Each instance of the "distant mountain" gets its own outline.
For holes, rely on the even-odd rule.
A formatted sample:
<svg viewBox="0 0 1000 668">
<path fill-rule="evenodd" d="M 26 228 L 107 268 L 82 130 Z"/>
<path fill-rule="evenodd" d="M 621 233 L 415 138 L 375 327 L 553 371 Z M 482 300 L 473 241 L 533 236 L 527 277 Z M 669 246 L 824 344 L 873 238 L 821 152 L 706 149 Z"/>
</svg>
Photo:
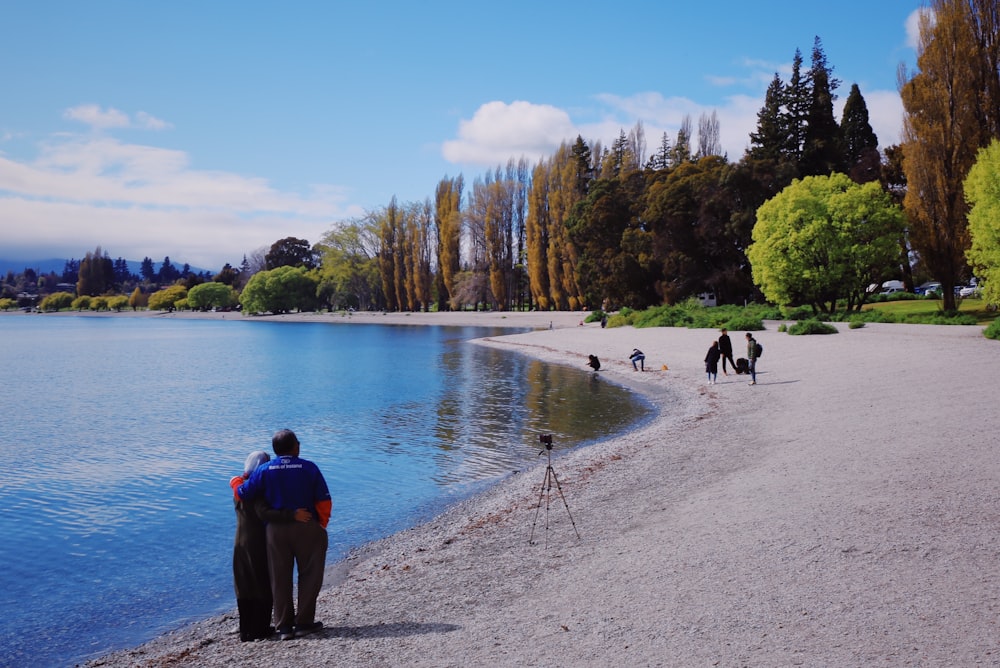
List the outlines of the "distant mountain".
<svg viewBox="0 0 1000 668">
<path fill-rule="evenodd" d="M 7 272 L 11 271 L 16 275 L 23 273 L 27 269 L 33 269 L 39 274 L 47 274 L 54 271 L 58 275 L 62 275 L 68 258 L 51 258 L 39 260 L 9 259 L 0 259 L 0 276 L 6 276 Z M 131 273 L 139 276 L 142 263 L 141 261 L 126 260 Z M 180 271 L 185 263 L 171 260 L 171 264 Z M 189 269 L 194 273 L 201 273 L 206 270 L 193 266 Z M 154 270 L 159 270 L 163 262 L 153 262 Z M 78 261 L 83 258 L 74 258 Z"/>
<path fill-rule="evenodd" d="M 27 269 L 32 269 L 41 274 L 47 274 L 53 271 L 61 275 L 64 270 L 67 260 L 63 258 L 51 258 L 42 260 L 6 259 L 0 259 L 0 275 L 4 276 L 11 270 L 15 275 L 23 273 Z"/>
</svg>

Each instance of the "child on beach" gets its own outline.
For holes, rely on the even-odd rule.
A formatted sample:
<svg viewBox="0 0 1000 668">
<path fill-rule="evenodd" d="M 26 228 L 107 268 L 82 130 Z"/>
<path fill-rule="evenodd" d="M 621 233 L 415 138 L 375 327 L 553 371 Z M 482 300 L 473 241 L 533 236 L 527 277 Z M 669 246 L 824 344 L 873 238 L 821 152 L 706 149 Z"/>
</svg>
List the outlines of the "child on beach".
<svg viewBox="0 0 1000 668">
<path fill-rule="evenodd" d="M 721 354 L 718 341 L 713 341 L 709 349 L 705 359 L 706 369 L 709 384 L 716 384 L 716 380 L 718 368 L 718 364 Z"/>
</svg>

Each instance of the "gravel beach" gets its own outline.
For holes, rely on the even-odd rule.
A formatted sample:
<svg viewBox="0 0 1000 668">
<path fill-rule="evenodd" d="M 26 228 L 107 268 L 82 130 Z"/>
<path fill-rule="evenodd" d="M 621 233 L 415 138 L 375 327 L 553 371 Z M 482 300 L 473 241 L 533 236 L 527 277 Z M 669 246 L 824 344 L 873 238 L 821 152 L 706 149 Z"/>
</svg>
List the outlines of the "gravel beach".
<svg viewBox="0 0 1000 668">
<path fill-rule="evenodd" d="M 355 314 L 351 322 L 530 327 L 537 330 L 479 341 L 543 360 L 585 369 L 588 353 L 602 359 L 600 375 L 642 394 L 656 406 L 659 415 L 635 431 L 591 446 L 552 457 L 563 494 L 540 495 L 546 459 L 423 525 L 371 545 L 330 566 L 316 616 L 326 624 L 324 631 L 299 640 L 239 643 L 235 610 L 85 664 L 89 666 L 794 666 L 1000 666 L 1000 457 L 997 452 L 1000 343 L 982 338 L 982 327 L 873 324 L 827 336 L 788 336 L 771 323 L 755 336 L 764 345 L 756 386 L 731 373 L 708 386 L 702 361 L 716 330 L 601 328 L 579 313 L 495 314 Z M 646 353 L 646 372 L 634 372 L 627 356 L 636 346 Z M 282 319 L 337 322 L 347 316 L 302 315 Z M 745 355 L 744 332 L 730 332 L 737 357 Z"/>
</svg>

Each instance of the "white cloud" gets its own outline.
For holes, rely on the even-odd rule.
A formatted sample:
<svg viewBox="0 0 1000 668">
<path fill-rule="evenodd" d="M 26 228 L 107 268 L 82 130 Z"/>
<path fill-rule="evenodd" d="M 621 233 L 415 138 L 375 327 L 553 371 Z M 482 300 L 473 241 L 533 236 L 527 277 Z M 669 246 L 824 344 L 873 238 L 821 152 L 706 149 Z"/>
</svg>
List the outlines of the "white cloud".
<svg viewBox="0 0 1000 668">
<path fill-rule="evenodd" d="M 517 159 L 523 156 L 533 160 L 553 154 L 564 139 L 576 137 L 575 130 L 567 112 L 554 106 L 517 101 L 507 104 L 498 100 L 482 105 L 469 120 L 460 121 L 457 139 L 444 142 L 442 152 L 445 159 L 454 163 L 494 165 L 506 162 L 511 157 Z"/>
<path fill-rule="evenodd" d="M 717 114 L 722 150 L 732 162 L 741 159 L 749 145 L 750 135 L 756 128 L 758 113 L 764 102 L 764 90 L 773 78 L 773 70 L 767 77 L 752 75 L 760 95 L 732 95 L 725 97 L 720 105 L 706 105 L 684 97 L 665 97 L 657 92 L 643 92 L 628 96 L 601 93 L 594 98 L 598 104 L 592 108 L 575 110 L 578 116 L 597 118 L 592 121 L 574 119 L 568 110 L 521 101 L 507 105 L 501 102 L 490 102 L 479 108 L 470 120 L 460 121 L 459 138 L 445 143 L 442 150 L 443 157 L 453 163 L 491 166 L 504 163 L 508 158 L 525 156 L 535 159 L 552 156 L 562 141 L 572 141 L 579 135 L 591 142 L 599 141 L 607 148 L 623 131 L 627 133 L 641 120 L 649 153 L 654 151 L 664 133 L 673 144 L 684 117 L 690 117 L 693 134 L 693 147 L 696 147 L 698 123 L 702 115 Z M 871 122 L 882 148 L 898 142 L 902 115 L 902 104 L 896 91 L 863 91 Z M 839 122 L 844 99 L 841 94 L 834 112 Z"/>
<path fill-rule="evenodd" d="M 884 149 L 899 142 L 901 133 L 904 110 L 901 99 L 897 91 L 876 90 L 869 92 L 862 91 L 869 114 L 869 121 L 879 140 L 879 148 Z"/>
<path fill-rule="evenodd" d="M 93 104 L 86 104 L 66 109 L 63 114 L 64 118 L 82 123 L 96 130 L 101 130 L 115 128 L 137 128 L 153 130 L 161 130 L 170 129 L 172 125 L 143 111 L 137 112 L 134 119 L 126 113 L 112 107 L 105 109 Z"/>
<path fill-rule="evenodd" d="M 15 160 L 0 154 L 0 228 L 6 253 L 45 248 L 45 256 L 79 257 L 99 244 L 113 255 L 133 259 L 166 255 L 196 266 L 218 270 L 225 262 L 238 263 L 245 254 L 289 235 L 315 242 L 338 220 L 363 214 L 361 208 L 347 205 L 344 189 L 326 185 L 315 185 L 306 193 L 279 191 L 263 179 L 226 172 L 193 169 L 186 153 L 151 146 L 125 143 L 98 135 L 86 137 L 60 136 L 47 141 L 33 161 Z"/>
<path fill-rule="evenodd" d="M 920 22 L 920 18 L 923 12 L 927 11 L 933 20 L 933 15 L 932 10 L 925 8 L 918 8 L 911 12 L 908 16 L 905 22 L 906 40 L 906 45 L 915 50 L 919 47 L 920 31 L 919 26 Z"/>
<path fill-rule="evenodd" d="M 130 123 L 128 115 L 114 108 L 103 109 L 97 105 L 82 105 L 65 110 L 63 115 L 65 119 L 81 122 L 96 129 L 121 128 L 129 127 Z"/>
<path fill-rule="evenodd" d="M 162 130 L 171 129 L 173 126 L 169 123 L 153 116 L 143 111 L 136 112 L 136 124 L 144 129 L 157 130 L 157 131 Z"/>
</svg>

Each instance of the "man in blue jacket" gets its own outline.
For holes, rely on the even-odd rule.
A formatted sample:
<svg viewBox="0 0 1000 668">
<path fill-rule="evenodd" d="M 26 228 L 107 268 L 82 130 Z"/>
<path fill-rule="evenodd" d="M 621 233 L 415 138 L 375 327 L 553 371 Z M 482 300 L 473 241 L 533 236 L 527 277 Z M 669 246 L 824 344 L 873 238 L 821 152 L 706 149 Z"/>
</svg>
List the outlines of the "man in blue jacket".
<svg viewBox="0 0 1000 668">
<path fill-rule="evenodd" d="M 239 499 L 251 500 L 261 495 L 273 510 L 307 510 L 312 518 L 305 522 L 269 523 L 266 529 L 267 549 L 274 606 L 275 625 L 282 641 L 304 636 L 322 629 L 322 622 L 315 620 L 316 602 L 322 586 L 328 540 L 326 529 L 332 508 L 331 497 L 323 475 L 314 463 L 299 457 L 300 444 L 294 432 L 284 428 L 273 435 L 272 446 L 276 458 L 257 468 L 245 482 L 236 477 L 230 483 Z M 298 613 L 293 602 L 293 569 L 298 566 Z"/>
</svg>

